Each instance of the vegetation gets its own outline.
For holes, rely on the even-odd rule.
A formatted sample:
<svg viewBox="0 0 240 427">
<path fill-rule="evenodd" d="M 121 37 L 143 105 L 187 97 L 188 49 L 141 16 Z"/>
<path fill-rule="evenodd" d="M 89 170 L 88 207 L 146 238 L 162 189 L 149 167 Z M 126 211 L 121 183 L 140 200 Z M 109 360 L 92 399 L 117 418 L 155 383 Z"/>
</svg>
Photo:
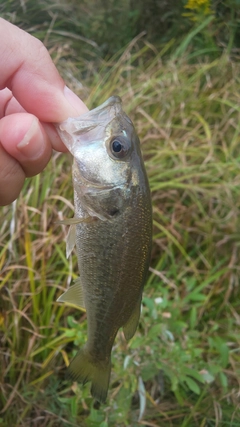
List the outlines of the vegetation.
<svg viewBox="0 0 240 427">
<path fill-rule="evenodd" d="M 35 2 L 31 0 L 4 0 L 0 5 L 0 15 L 40 37 L 50 48 L 58 42 L 60 37 L 68 43 L 69 39 L 77 52 L 87 59 L 91 59 L 107 55 L 110 57 L 140 34 L 151 43 L 164 45 L 172 40 L 171 52 L 175 51 L 177 46 L 198 24 L 202 24 L 192 44 L 192 49 L 207 51 L 213 55 L 214 51 L 220 52 L 227 48 L 240 48 L 240 0 L 234 0 L 138 0 L 94 0 L 90 2 L 86 0 L 39 0 Z"/>
<path fill-rule="evenodd" d="M 240 201 L 239 141 L 240 105 L 239 93 L 240 71 L 238 52 L 234 44 L 237 22 L 223 49 L 211 32 L 216 16 L 197 9 L 183 8 L 182 13 L 191 13 L 183 18 L 190 25 L 185 36 L 178 42 L 173 38 L 153 44 L 141 37 L 136 38 L 114 55 L 104 59 L 94 40 L 78 33 L 64 33 L 60 29 L 61 3 L 57 18 L 42 2 L 21 2 L 29 13 L 18 12 L 14 19 L 25 28 L 33 21 L 30 30 L 45 41 L 57 66 L 69 85 L 92 109 L 113 94 L 122 96 L 125 109 L 132 119 L 140 136 L 152 193 L 154 222 L 152 264 L 144 293 L 141 319 L 138 331 L 130 342 L 126 343 L 120 330 L 113 351 L 113 366 L 107 406 L 98 407 L 91 398 L 88 387 L 65 381 L 66 365 L 86 339 L 86 314 L 80 310 L 57 303 L 56 299 L 77 275 L 76 256 L 67 262 L 65 255 L 66 227 L 55 225 L 58 219 L 72 217 L 71 156 L 54 152 L 51 162 L 42 174 L 26 181 L 24 189 L 16 203 L 1 209 L 0 238 L 0 389 L 0 426 L 77 426 L 88 427 L 161 426 L 203 427 L 240 425 L 239 396 L 240 361 L 239 273 Z M 216 6 L 219 12 L 228 4 L 233 19 L 237 2 L 210 3 L 210 12 Z M 6 2 L 3 16 L 13 18 L 11 13 L 12 2 Z M 34 7 L 40 7 L 46 21 L 40 19 Z M 79 49 L 79 36 L 86 37 Z M 49 12 L 54 25 L 49 24 Z M 66 25 L 71 25 L 67 14 Z"/>
</svg>

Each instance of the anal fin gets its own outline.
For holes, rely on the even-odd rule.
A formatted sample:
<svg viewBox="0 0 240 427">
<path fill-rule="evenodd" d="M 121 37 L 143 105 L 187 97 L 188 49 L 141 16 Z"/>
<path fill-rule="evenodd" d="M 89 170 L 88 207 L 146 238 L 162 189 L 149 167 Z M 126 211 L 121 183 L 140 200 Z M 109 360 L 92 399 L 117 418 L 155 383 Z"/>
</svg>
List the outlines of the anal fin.
<svg viewBox="0 0 240 427">
<path fill-rule="evenodd" d="M 85 309 L 84 299 L 83 296 L 83 290 L 82 286 L 80 282 L 80 278 L 76 280 L 74 284 L 67 289 L 57 300 L 57 302 L 63 302 L 73 304 L 80 307 L 81 308 Z"/>
<path fill-rule="evenodd" d="M 136 331 L 138 325 L 141 309 L 141 302 L 142 296 L 141 296 L 134 309 L 130 317 L 126 323 L 123 327 L 124 337 L 125 335 L 126 340 L 130 340 L 134 335 Z"/>
</svg>

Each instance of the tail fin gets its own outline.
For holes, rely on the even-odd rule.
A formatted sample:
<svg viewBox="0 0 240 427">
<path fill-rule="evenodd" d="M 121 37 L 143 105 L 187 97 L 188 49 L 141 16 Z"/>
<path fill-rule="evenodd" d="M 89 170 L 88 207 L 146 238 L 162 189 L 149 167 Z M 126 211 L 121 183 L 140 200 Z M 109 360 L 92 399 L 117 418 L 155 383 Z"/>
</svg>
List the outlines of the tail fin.
<svg viewBox="0 0 240 427">
<path fill-rule="evenodd" d="M 109 362 L 99 362 L 93 361 L 91 356 L 86 346 L 80 350 L 70 364 L 68 370 L 67 374 L 72 380 L 80 382 L 84 384 L 89 381 L 92 381 L 91 392 L 92 396 L 101 403 L 105 403 L 107 396 L 109 384 L 111 368 L 111 361 L 109 358 Z"/>
</svg>

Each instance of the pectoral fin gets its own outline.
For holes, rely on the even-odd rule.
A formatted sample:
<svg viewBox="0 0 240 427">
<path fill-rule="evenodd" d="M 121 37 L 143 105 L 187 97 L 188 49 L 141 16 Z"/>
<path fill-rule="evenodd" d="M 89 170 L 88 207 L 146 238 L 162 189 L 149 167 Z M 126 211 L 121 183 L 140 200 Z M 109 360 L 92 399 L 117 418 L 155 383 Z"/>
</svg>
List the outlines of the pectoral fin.
<svg viewBox="0 0 240 427">
<path fill-rule="evenodd" d="M 85 306 L 83 296 L 83 289 L 79 279 L 77 279 L 73 285 L 69 287 L 69 289 L 62 294 L 57 300 L 57 302 L 63 302 L 73 304 L 80 307 L 81 308 L 85 309 Z"/>
<path fill-rule="evenodd" d="M 130 340 L 134 335 L 136 331 L 138 324 L 140 315 L 141 307 L 141 299 L 143 298 L 140 298 L 136 305 L 136 306 L 132 314 L 129 319 L 125 325 L 123 325 L 123 330 L 126 340 Z"/>
<path fill-rule="evenodd" d="M 74 224 L 72 224 L 69 229 L 66 241 L 66 257 L 68 258 L 70 255 L 76 243 L 76 225 Z"/>
</svg>

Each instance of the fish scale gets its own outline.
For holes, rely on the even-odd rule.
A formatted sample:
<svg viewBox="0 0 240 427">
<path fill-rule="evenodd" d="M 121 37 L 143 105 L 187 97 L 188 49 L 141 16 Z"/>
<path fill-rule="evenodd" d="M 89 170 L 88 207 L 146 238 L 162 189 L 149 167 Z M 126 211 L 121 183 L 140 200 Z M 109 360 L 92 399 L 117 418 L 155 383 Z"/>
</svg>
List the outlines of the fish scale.
<svg viewBox="0 0 240 427">
<path fill-rule="evenodd" d="M 87 341 L 74 358 L 68 369 L 69 375 L 72 379 L 84 383 L 91 380 L 91 393 L 99 402 L 105 402 L 109 385 L 112 347 L 119 328 L 123 327 L 125 338 L 129 339 L 134 335 L 139 321 L 142 293 L 149 267 L 152 235 L 152 213 L 150 192 L 146 173 L 140 149 L 140 144 L 132 122 L 122 109 L 120 97 L 111 97 L 105 103 L 93 110 L 77 118 L 71 118 L 56 127 L 60 137 L 74 157 L 73 169 L 74 202 L 75 212 L 74 219 L 66 220 L 62 222 L 71 225 L 67 245 L 68 255 L 76 244 L 80 279 L 61 296 L 58 301 L 74 303 L 81 306 L 85 305 L 87 316 Z"/>
</svg>

